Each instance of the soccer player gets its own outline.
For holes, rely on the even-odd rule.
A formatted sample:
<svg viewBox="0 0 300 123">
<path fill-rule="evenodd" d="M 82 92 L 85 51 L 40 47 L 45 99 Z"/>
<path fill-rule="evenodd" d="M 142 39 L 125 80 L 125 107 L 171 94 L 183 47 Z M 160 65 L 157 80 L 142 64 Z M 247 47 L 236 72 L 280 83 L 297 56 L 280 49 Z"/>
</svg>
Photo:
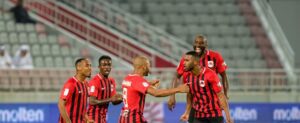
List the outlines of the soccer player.
<svg viewBox="0 0 300 123">
<path fill-rule="evenodd" d="M 58 107 L 60 112 L 59 123 L 83 123 L 90 122 L 88 123 L 94 122 L 88 118 L 86 111 L 87 106 L 88 90 L 88 84 L 86 80 L 85 81 L 86 78 L 91 76 L 91 64 L 89 60 L 85 58 L 81 58 L 77 60 L 76 60 L 75 64 L 76 70 L 76 75 L 68 79 L 65 83 L 61 91 L 60 97 L 58 103 Z"/>
<path fill-rule="evenodd" d="M 189 102 L 187 102 L 187 109 L 188 111 L 192 109 L 194 110 L 193 123 L 224 123 L 222 114 L 222 110 L 224 110 L 226 117 L 226 123 L 232 123 L 233 121 L 231 120 L 227 98 L 224 94 L 222 90 L 222 85 L 216 73 L 212 70 L 208 68 L 200 66 L 199 63 L 200 58 L 198 54 L 194 51 L 190 51 L 185 54 L 184 61 L 184 69 L 187 73 L 186 78 L 184 81 L 188 84 L 189 88 L 189 92 L 192 96 L 189 96 Z"/>
<path fill-rule="evenodd" d="M 150 70 L 150 64 L 149 60 L 145 57 L 141 56 L 137 56 L 139 57 L 134 58 L 133 63 L 134 70 L 133 73 L 126 76 L 122 83 L 123 95 L 123 101 L 124 105 L 122 109 L 121 114 L 119 121 L 119 123 L 147 123 L 143 116 L 144 106 L 145 102 L 145 98 L 147 93 L 156 97 L 163 97 L 168 96 L 172 94 L 179 93 L 186 93 L 188 90 L 188 86 L 183 84 L 183 85 L 176 87 L 178 88 L 166 89 L 155 89 L 159 83 L 159 81 L 158 80 L 148 81 L 143 76 L 147 76 Z"/>
<path fill-rule="evenodd" d="M 229 87 L 226 72 L 227 66 L 221 55 L 217 52 L 212 50 L 207 49 L 207 38 L 201 35 L 197 35 L 195 38 L 193 45 L 194 50 L 200 57 L 201 58 L 199 62 L 202 67 L 206 67 L 211 69 L 217 73 L 218 73 L 221 75 L 223 84 L 224 93 L 226 97 L 228 97 L 227 92 L 227 91 Z M 184 68 L 184 58 L 183 56 L 177 68 L 177 73 L 176 73 L 172 82 L 172 86 L 175 87 L 176 87 L 177 84 L 179 79 L 183 76 L 183 83 L 186 78 L 186 73 L 183 68 Z M 171 95 L 168 102 L 168 109 L 172 111 L 175 106 L 176 101 L 175 99 L 175 95 Z M 193 110 L 189 113 L 193 114 Z M 189 117 L 187 116 L 182 116 L 185 117 Z M 189 96 L 188 93 L 187 96 Z"/>
<path fill-rule="evenodd" d="M 89 83 L 89 101 L 88 114 L 89 118 L 95 121 L 95 123 L 107 123 L 106 118 L 109 104 L 111 101 L 113 105 L 120 104 L 122 101 L 122 95 L 116 93 L 116 86 L 115 81 L 114 79 L 109 77 L 110 72 L 112 67 L 112 62 L 111 57 L 105 55 L 100 57 L 98 61 L 99 63 L 99 68 L 100 72 L 91 79 Z"/>
</svg>

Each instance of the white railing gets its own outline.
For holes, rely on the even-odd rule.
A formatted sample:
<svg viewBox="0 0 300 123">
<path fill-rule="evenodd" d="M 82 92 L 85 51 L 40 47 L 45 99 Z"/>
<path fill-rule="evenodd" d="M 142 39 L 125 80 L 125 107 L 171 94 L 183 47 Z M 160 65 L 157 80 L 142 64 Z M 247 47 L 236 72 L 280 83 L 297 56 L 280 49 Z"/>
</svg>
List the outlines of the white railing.
<svg viewBox="0 0 300 123">
<path fill-rule="evenodd" d="M 276 18 L 270 5 L 268 4 L 266 0 L 253 0 L 252 3 L 253 4 L 256 11 L 258 11 L 257 13 L 260 18 L 263 25 L 267 33 L 267 34 L 271 40 L 272 45 L 274 48 L 281 62 L 289 75 L 292 77 L 294 76 L 293 73 L 294 66 L 295 62 L 295 54 L 288 41 L 281 27 Z"/>
<path fill-rule="evenodd" d="M 102 0 L 96 0 L 92 1 L 88 0 L 59 0 L 66 3 L 76 9 L 85 13 L 92 17 L 97 19 L 101 22 L 108 25 L 113 27 L 121 32 L 126 34 L 132 37 L 138 41 L 151 48 L 152 48 L 161 53 L 166 57 L 173 59 L 173 61 L 179 61 L 182 53 L 189 50 L 191 46 L 184 41 L 174 37 L 162 30 L 151 25 L 145 21 L 122 10 Z"/>
<path fill-rule="evenodd" d="M 136 56 L 141 55 L 149 57 L 150 59 L 154 59 L 153 55 L 149 53 L 145 53 L 134 46 L 129 44 L 120 37 L 102 30 L 101 30 L 97 24 L 93 23 L 91 23 L 83 18 L 79 18 L 72 14 L 65 11 L 61 11 L 63 8 L 57 6 L 48 0 L 26 0 L 25 6 L 32 10 L 34 13 L 38 15 L 45 20 L 52 23 L 57 25 L 57 27 L 62 28 L 72 33 L 82 39 L 85 40 L 90 43 L 102 48 L 119 57 L 128 62 L 131 62 L 132 58 Z M 12 0 L 10 1 L 14 1 L 16 0 Z"/>
<path fill-rule="evenodd" d="M 296 83 L 290 82 L 288 77 L 283 70 L 279 69 L 260 69 L 256 70 L 250 69 L 231 69 L 227 71 L 230 86 L 230 90 L 232 93 L 239 92 L 247 92 L 268 93 L 277 92 L 284 91 L 282 92 L 300 91 L 300 85 L 299 87 L 300 79 L 300 70 L 296 71 L 299 76 L 296 78 L 298 79 Z M 73 69 L 35 69 L 33 70 L 0 70 L 0 90 L 5 91 L 16 91 L 20 90 L 29 91 L 55 91 L 59 90 L 65 81 L 76 73 Z M 161 82 L 161 88 L 170 88 L 171 82 L 176 68 L 164 69 L 151 69 L 151 76 L 147 77 L 147 79 L 159 79 Z M 111 73 L 111 76 L 116 79 L 118 90 L 120 90 L 121 82 L 126 75 L 132 72 L 131 70 L 124 70 L 115 68 Z M 92 76 L 98 72 L 98 68 L 94 68 Z"/>
</svg>

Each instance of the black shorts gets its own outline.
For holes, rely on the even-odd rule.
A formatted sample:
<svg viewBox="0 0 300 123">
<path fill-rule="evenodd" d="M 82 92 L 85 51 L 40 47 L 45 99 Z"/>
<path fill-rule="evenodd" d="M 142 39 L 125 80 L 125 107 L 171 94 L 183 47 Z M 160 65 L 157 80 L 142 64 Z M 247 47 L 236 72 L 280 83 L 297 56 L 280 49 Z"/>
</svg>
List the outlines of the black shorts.
<svg viewBox="0 0 300 123">
<path fill-rule="evenodd" d="M 189 118 L 188 121 L 189 123 L 193 123 L 195 110 L 192 108 L 191 109 L 191 110 L 189 114 Z"/>
<path fill-rule="evenodd" d="M 223 117 L 214 117 L 212 118 L 195 118 L 194 117 L 193 122 L 188 122 L 191 123 L 224 123 L 224 121 Z"/>
</svg>

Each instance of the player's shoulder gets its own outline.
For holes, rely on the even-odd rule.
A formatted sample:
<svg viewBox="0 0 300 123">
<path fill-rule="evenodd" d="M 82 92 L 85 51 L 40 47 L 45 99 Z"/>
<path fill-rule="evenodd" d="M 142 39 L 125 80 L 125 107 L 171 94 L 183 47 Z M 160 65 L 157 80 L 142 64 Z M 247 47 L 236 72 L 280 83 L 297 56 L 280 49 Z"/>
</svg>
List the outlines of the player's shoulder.
<svg viewBox="0 0 300 123">
<path fill-rule="evenodd" d="M 208 50 L 209 52 L 209 54 L 217 56 L 215 55 L 220 55 L 222 54 L 218 51 L 214 50 Z"/>
<path fill-rule="evenodd" d="M 67 79 L 66 83 L 76 83 L 76 79 L 73 78 L 75 77 L 69 77 L 71 78 Z"/>
<path fill-rule="evenodd" d="M 77 81 L 75 81 L 77 80 L 73 78 L 75 77 L 72 77 L 68 79 L 65 83 L 65 85 L 75 85 Z"/>
<path fill-rule="evenodd" d="M 91 79 L 91 81 L 97 81 L 101 79 L 102 78 L 98 75 L 100 74 L 98 74 L 94 75 Z"/>
<path fill-rule="evenodd" d="M 220 52 L 213 50 L 209 50 L 209 54 L 211 57 L 218 58 L 223 58 Z"/>
<path fill-rule="evenodd" d="M 129 74 L 127 77 L 132 80 L 137 81 L 146 81 L 144 78 L 138 75 L 134 74 Z"/>
</svg>

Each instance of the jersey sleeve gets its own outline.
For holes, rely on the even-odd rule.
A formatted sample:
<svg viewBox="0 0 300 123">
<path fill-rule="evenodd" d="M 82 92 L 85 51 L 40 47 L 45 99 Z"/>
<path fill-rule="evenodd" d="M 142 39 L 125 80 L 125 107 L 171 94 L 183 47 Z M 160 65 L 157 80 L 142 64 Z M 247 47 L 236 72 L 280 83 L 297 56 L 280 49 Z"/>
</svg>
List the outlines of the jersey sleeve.
<svg viewBox="0 0 300 123">
<path fill-rule="evenodd" d="M 66 100 L 70 98 L 71 98 L 72 95 L 75 90 L 75 87 L 74 83 L 70 82 L 66 82 L 63 87 L 60 93 L 60 99 Z"/>
<path fill-rule="evenodd" d="M 178 65 L 176 71 L 177 69 L 177 74 L 179 75 L 183 75 L 184 71 L 184 57 L 182 57 L 179 64 Z"/>
<path fill-rule="evenodd" d="M 111 79 L 112 84 L 111 87 L 111 96 L 114 96 L 116 93 L 116 84 L 114 79 Z"/>
<path fill-rule="evenodd" d="M 97 97 L 98 95 L 99 86 L 97 85 L 97 81 L 99 81 L 95 78 L 94 78 L 90 80 L 89 85 L 89 96 Z"/>
<path fill-rule="evenodd" d="M 224 60 L 220 53 L 216 53 L 216 57 L 217 61 L 216 67 L 217 73 L 221 73 L 225 71 L 227 69 L 227 65 Z"/>
<path fill-rule="evenodd" d="M 183 84 L 184 84 L 188 83 L 187 79 L 189 74 L 188 72 L 184 72 L 182 76 L 183 76 L 182 79 Z"/>
<path fill-rule="evenodd" d="M 216 73 L 212 71 L 208 71 L 210 72 L 207 72 L 208 78 L 208 82 L 211 83 L 212 87 L 212 90 L 216 93 L 220 92 L 221 90 L 222 92 L 222 85 Z"/>
<path fill-rule="evenodd" d="M 134 82 L 133 86 L 134 90 L 135 90 L 143 94 L 146 94 L 147 89 L 150 87 L 149 81 L 148 83 L 145 79 L 139 78 L 135 79 L 137 80 L 133 80 L 137 82 Z"/>
</svg>

